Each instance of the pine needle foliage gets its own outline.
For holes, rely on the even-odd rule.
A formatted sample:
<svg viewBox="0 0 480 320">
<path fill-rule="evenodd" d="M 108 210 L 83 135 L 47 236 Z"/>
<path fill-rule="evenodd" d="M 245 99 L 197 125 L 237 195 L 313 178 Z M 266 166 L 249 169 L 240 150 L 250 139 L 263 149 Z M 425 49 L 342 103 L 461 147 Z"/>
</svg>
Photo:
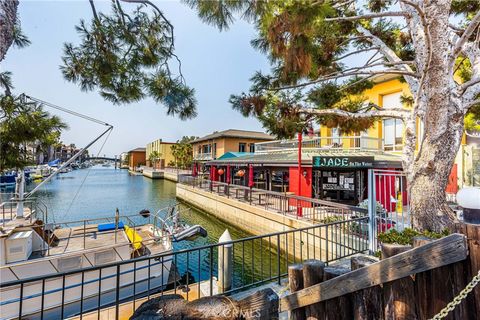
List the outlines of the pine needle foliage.
<svg viewBox="0 0 480 320">
<path fill-rule="evenodd" d="M 112 8 L 110 13 L 97 13 L 91 0 L 94 17 L 88 22 L 83 20 L 75 27 L 80 37 L 80 44 L 65 43 L 61 69 L 65 79 L 79 85 L 82 90 L 87 92 L 97 90 L 104 99 L 118 105 L 136 102 L 148 97 L 165 106 L 168 115 L 177 116 L 183 120 L 197 116 L 196 107 L 197 103 L 194 89 L 187 86 L 181 72 L 180 61 L 174 52 L 174 42 L 173 27 L 160 10 L 149 1 L 135 1 L 144 3 L 131 12 L 125 11 L 118 0 L 112 0 Z M 171 71 L 171 65 L 176 63 L 179 67 L 177 72 Z"/>
</svg>

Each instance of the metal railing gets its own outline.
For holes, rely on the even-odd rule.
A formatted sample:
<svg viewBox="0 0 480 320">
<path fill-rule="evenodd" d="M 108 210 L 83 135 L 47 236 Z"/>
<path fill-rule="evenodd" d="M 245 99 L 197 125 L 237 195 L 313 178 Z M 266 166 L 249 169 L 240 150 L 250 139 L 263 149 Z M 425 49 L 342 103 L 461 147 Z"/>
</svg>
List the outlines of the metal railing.
<svg viewBox="0 0 480 320">
<path fill-rule="evenodd" d="M 320 149 L 323 151 L 341 152 L 356 151 L 384 151 L 383 139 L 364 136 L 340 136 L 338 137 L 319 137 L 305 138 L 302 142 L 302 150 L 315 149 Z M 281 140 L 257 143 L 255 143 L 255 153 L 263 153 L 285 151 L 285 152 L 298 150 L 298 140 L 292 139 L 294 140 Z"/>
<path fill-rule="evenodd" d="M 48 222 L 48 209 L 45 203 L 39 199 L 33 197 L 23 201 L 24 209 L 24 213 L 29 215 L 28 219 L 31 223 L 35 219 L 40 219 L 45 222 Z M 4 227 L 8 222 L 13 220 L 17 218 L 17 214 L 16 210 L 18 201 L 14 199 L 13 194 L 8 200 L 0 203 L 0 216 L 2 220 L 1 223 Z"/>
<path fill-rule="evenodd" d="M 407 191 L 407 184 L 406 175 L 403 171 L 376 169 L 368 169 L 368 176 L 369 197 L 368 202 L 368 213 L 371 222 L 370 225 L 369 236 L 370 252 L 374 252 L 380 249 L 380 244 L 378 240 L 378 234 L 388 232 L 392 230 L 402 231 L 406 228 L 412 228 L 412 218 L 409 205 L 410 201 L 409 195 Z"/>
<path fill-rule="evenodd" d="M 242 185 L 230 184 L 204 179 L 199 177 L 185 176 L 179 177 L 179 183 L 184 184 L 242 202 L 293 218 L 300 219 L 313 224 L 324 223 L 349 219 L 356 217 L 367 216 L 368 210 L 366 209 L 334 202 L 299 196 L 285 192 L 278 192 L 254 188 L 250 188 Z"/>
<path fill-rule="evenodd" d="M 220 293 L 232 293 L 272 281 L 280 282 L 287 274 L 287 268 L 289 264 L 309 259 L 321 259 L 327 263 L 368 250 L 368 238 L 365 225 L 369 223 L 367 217 L 360 217 L 298 229 L 235 240 L 218 244 L 211 244 L 188 249 L 142 257 L 130 260 L 89 267 L 84 269 L 13 281 L 0 283 L 0 291 L 2 298 L 0 305 L 0 318 L 23 318 L 57 319 L 93 312 L 89 317 L 101 318 L 101 309 L 108 306 L 114 309 L 115 319 L 119 318 L 121 303 L 131 301 L 130 306 L 133 312 L 139 304 L 136 299 L 143 297 L 148 298 L 169 293 L 183 293 L 188 300 L 190 294 L 196 294 L 200 296 L 211 296 Z M 224 254 L 227 247 L 231 247 L 233 266 L 231 288 L 218 287 L 223 281 L 218 282 L 219 269 L 222 265 L 218 260 L 219 254 Z M 171 281 L 165 281 L 165 272 L 173 272 L 170 276 Z"/>
</svg>

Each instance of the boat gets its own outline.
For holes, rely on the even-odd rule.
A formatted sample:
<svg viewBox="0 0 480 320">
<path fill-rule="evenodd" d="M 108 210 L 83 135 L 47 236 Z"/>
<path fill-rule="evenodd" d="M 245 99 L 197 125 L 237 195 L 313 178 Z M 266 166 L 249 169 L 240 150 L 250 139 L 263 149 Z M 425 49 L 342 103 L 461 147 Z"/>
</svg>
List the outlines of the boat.
<svg viewBox="0 0 480 320">
<path fill-rule="evenodd" d="M 128 263 L 128 261 L 138 257 L 168 253 L 173 251 L 172 242 L 193 239 L 198 236 L 207 236 L 200 226 L 186 227 L 177 223 L 182 209 L 176 204 L 160 210 L 153 215 L 146 214 L 146 209 L 135 215 L 121 215 L 117 210 L 115 216 L 58 223 L 51 223 L 43 212 L 36 209 L 26 210 L 24 216 L 14 207 L 1 221 L 0 246 L 5 254 L 0 257 L 0 278 L 5 282 L 14 281 L 33 277 L 59 274 L 69 271 L 80 271 L 85 268 L 123 261 L 127 262 L 122 267 L 122 274 L 120 278 L 120 294 L 123 300 L 131 296 L 134 278 L 137 296 L 148 290 L 162 290 L 169 284 L 169 277 L 173 259 L 167 255 L 160 261 L 143 261 Z M 114 302 L 116 286 L 116 268 L 106 268 L 99 279 L 98 270 L 84 273 L 84 283 L 78 273 L 66 276 L 65 280 L 68 285 L 67 295 L 63 297 L 65 305 L 79 304 L 82 296 L 84 301 L 90 300 L 97 301 L 99 291 L 102 298 L 102 306 Z M 20 293 L 17 286 L 6 289 L 0 289 L 0 319 L 12 319 L 18 316 Z M 62 277 L 46 279 L 43 312 L 53 312 L 61 306 L 62 284 Z M 39 283 L 28 284 L 23 289 L 28 295 L 23 294 L 22 304 L 23 316 L 33 315 L 41 311 L 42 287 Z M 133 223 L 139 216 L 143 217 L 144 223 Z"/>
<path fill-rule="evenodd" d="M 11 187 L 15 187 L 16 181 L 16 173 L 6 173 L 8 174 L 4 174 L 0 175 L 0 187 L 7 188 Z"/>
<path fill-rule="evenodd" d="M 13 282 L 34 277 L 48 277 L 39 282 L 27 282 L 21 286 L 17 285 L 0 288 L 0 319 L 13 319 L 19 316 L 30 319 L 50 313 L 50 318 L 59 318 L 59 308 L 69 314 L 60 313 L 66 318 L 78 314 L 79 307 L 84 312 L 92 308 L 109 305 L 119 298 L 123 300 L 154 290 L 162 290 L 168 285 L 172 259 L 168 254 L 173 251 L 172 240 L 178 227 L 172 224 L 179 221 L 180 207 L 176 204 L 157 211 L 153 216 L 146 210 L 134 215 L 122 215 L 117 208 L 113 216 L 81 220 L 60 222 L 50 221 L 44 205 L 36 202 L 33 196 L 39 189 L 80 157 L 93 144 L 112 130 L 114 126 L 101 122 L 108 128 L 85 147 L 47 176 L 29 192 L 25 192 L 25 176 L 23 171 L 17 175 L 15 197 L 0 204 L 0 277 L 2 282 Z M 92 267 L 117 263 L 121 262 L 121 266 L 103 268 L 101 273 L 97 270 L 87 270 Z M 145 257 L 162 254 L 162 259 L 133 260 L 139 257 Z M 117 270 L 121 270 L 120 274 L 117 278 Z M 43 105 L 51 105 L 43 101 Z"/>
</svg>

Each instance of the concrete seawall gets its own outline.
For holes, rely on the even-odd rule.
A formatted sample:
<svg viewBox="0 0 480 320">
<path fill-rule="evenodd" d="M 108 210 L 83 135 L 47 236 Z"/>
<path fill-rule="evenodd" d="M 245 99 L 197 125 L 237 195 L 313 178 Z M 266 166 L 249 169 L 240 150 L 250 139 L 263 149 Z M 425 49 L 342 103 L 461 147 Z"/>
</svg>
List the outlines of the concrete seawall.
<svg viewBox="0 0 480 320">
<path fill-rule="evenodd" d="M 314 226 L 311 223 L 287 216 L 232 199 L 228 198 L 183 184 L 176 184 L 176 197 L 211 214 L 229 224 L 256 235 L 262 235 Z M 278 243 L 287 254 L 301 260 L 312 258 L 321 259 L 325 261 L 333 259 L 339 255 L 347 255 L 353 252 L 353 248 L 358 247 L 357 239 L 344 233 L 343 228 L 346 226 L 335 226 L 319 225 L 318 227 L 303 231 L 298 231 L 287 235 L 275 236 L 270 239 L 272 246 L 276 247 Z M 337 240 L 344 238 L 345 244 L 339 245 Z"/>
<path fill-rule="evenodd" d="M 153 179 L 164 179 L 169 180 L 174 182 L 178 182 L 178 175 L 176 172 L 172 172 L 160 170 L 147 169 L 143 169 L 143 175 L 146 177 Z"/>
</svg>

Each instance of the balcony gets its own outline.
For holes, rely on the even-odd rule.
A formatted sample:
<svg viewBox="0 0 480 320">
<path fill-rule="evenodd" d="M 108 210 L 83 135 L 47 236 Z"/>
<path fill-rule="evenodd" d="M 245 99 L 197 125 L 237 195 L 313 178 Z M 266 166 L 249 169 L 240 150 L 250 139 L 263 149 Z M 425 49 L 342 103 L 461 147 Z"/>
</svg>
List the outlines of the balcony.
<svg viewBox="0 0 480 320">
<path fill-rule="evenodd" d="M 208 161 L 213 160 L 212 153 L 208 152 L 210 153 L 195 153 L 193 156 L 193 160 L 198 161 Z"/>
<path fill-rule="evenodd" d="M 311 138 L 307 137 L 303 137 L 302 146 L 302 150 L 316 150 L 336 152 L 351 152 L 366 151 L 383 152 L 384 150 L 383 139 L 364 136 L 342 136 L 340 137 L 315 137 Z M 258 143 L 255 144 L 255 153 L 263 154 L 273 152 L 290 152 L 298 150 L 298 140 L 295 139 L 291 140 L 281 140 Z"/>
</svg>

